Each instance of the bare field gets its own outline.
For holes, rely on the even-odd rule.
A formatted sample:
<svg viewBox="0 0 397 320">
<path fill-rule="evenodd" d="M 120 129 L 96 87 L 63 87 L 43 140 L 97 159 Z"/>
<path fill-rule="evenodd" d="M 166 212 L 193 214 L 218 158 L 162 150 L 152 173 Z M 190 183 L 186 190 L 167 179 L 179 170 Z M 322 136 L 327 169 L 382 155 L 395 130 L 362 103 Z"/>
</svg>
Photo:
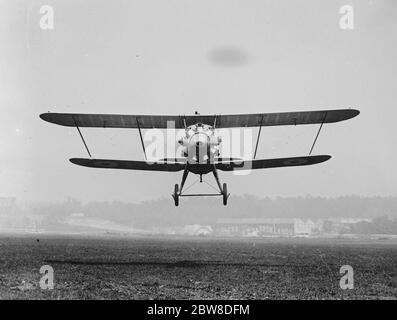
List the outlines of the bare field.
<svg viewBox="0 0 397 320">
<path fill-rule="evenodd" d="M 131 238 L 29 235 L 2 235 L 0 239 L 0 299 L 7 299 L 397 299 L 397 242 L 390 240 L 376 241 L 285 239 L 240 239 L 172 238 Z M 339 284 L 340 277 L 339 270 L 342 265 L 351 265 L 354 270 L 354 290 L 341 290 Z M 38 284 L 42 275 L 38 272 L 43 264 L 54 267 L 54 290 L 42 290 Z"/>
</svg>

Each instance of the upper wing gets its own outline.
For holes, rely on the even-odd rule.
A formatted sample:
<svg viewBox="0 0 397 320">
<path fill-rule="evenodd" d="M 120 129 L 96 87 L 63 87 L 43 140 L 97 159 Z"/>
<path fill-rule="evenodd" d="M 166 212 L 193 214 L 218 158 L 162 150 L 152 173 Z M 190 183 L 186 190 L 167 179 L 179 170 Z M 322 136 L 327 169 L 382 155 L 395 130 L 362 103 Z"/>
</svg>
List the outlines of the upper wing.
<svg viewBox="0 0 397 320">
<path fill-rule="evenodd" d="M 99 168 L 122 169 L 139 170 L 156 171 L 175 172 L 185 169 L 185 163 L 181 162 L 175 163 L 157 162 L 151 163 L 144 161 L 115 160 L 97 159 L 73 158 L 69 160 L 75 164 L 88 167 Z"/>
<path fill-rule="evenodd" d="M 231 162 L 221 162 L 216 164 L 216 168 L 220 170 L 227 171 L 242 170 L 259 169 L 268 168 L 283 167 L 296 166 L 311 165 L 320 163 L 328 160 L 332 157 L 328 155 L 318 155 L 316 156 L 311 156 L 295 157 L 285 158 L 265 159 L 251 160 L 247 161 Z"/>
<path fill-rule="evenodd" d="M 43 120 L 60 125 L 67 126 L 92 127 L 115 128 L 140 128 L 144 129 L 157 128 L 161 129 L 172 128 L 181 129 L 200 122 L 209 125 L 213 125 L 217 128 L 250 127 L 265 126 L 297 125 L 306 124 L 331 123 L 349 119 L 358 115 L 360 111 L 353 109 L 340 109 L 338 110 L 306 111 L 298 112 L 265 113 L 247 114 L 219 115 L 190 115 L 186 116 L 180 115 L 132 115 L 110 114 L 94 114 L 60 113 L 44 113 L 40 115 Z"/>
<path fill-rule="evenodd" d="M 225 115 L 221 115 L 216 118 L 216 127 L 219 128 L 246 127 L 271 126 L 294 125 L 310 124 L 331 123 L 346 120 L 354 117 L 358 115 L 360 111 L 353 109 L 341 109 L 337 110 L 310 111 L 292 112 L 268 113 L 247 114 Z"/>
</svg>

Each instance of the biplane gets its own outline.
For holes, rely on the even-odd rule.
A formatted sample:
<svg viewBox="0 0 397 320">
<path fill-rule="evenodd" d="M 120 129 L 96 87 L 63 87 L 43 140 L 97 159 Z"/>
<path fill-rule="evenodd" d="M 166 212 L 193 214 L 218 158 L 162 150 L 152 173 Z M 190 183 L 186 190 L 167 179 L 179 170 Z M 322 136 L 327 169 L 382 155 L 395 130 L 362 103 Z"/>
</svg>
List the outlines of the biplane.
<svg viewBox="0 0 397 320">
<path fill-rule="evenodd" d="M 43 120 L 63 126 L 76 127 L 90 158 L 71 158 L 70 161 L 74 164 L 82 166 L 96 168 L 176 172 L 183 171 L 181 185 L 175 184 L 172 196 L 176 207 L 179 205 L 179 198 L 186 196 L 222 196 L 224 205 L 227 205 L 229 195 L 226 183 L 221 184 L 218 171 L 252 170 L 268 168 L 301 166 L 321 163 L 330 159 L 330 155 L 311 155 L 323 124 L 337 122 L 349 119 L 358 115 L 360 111 L 353 109 L 340 109 L 334 110 L 270 113 L 215 115 L 203 115 L 196 113 L 192 115 L 133 115 L 111 114 L 45 113 L 39 115 Z M 308 124 L 316 124 L 320 125 L 308 155 L 297 157 L 265 159 L 256 159 L 257 150 L 262 127 L 268 126 L 305 125 Z M 138 129 L 145 158 L 145 161 L 99 159 L 93 158 L 80 129 L 84 127 L 109 128 L 134 128 Z M 168 129 L 170 122 L 174 124 L 172 129 L 185 129 L 184 136 L 177 141 L 182 147 L 182 153 L 180 158 L 164 158 L 153 162 L 147 160 L 144 141 L 142 137 L 142 129 Z M 216 133 L 216 129 L 227 128 L 246 128 L 249 127 L 259 127 L 253 159 L 232 158 L 221 157 L 219 150 L 222 140 Z M 199 175 L 202 183 L 202 176 L 209 173 L 213 174 L 219 190 L 215 193 L 202 194 L 189 194 L 183 193 L 185 183 L 189 173 Z"/>
</svg>

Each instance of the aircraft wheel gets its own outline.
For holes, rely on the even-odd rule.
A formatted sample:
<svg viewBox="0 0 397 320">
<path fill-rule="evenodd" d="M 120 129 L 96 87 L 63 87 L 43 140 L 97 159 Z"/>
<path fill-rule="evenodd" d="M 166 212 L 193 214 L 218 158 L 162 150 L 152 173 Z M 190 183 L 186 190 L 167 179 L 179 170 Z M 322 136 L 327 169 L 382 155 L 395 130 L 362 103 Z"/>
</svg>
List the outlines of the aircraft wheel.
<svg viewBox="0 0 397 320">
<path fill-rule="evenodd" d="M 223 197 L 223 205 L 225 205 L 226 207 L 228 198 L 227 188 L 227 184 L 225 183 L 223 183 L 223 193 L 222 191 Z"/>
<path fill-rule="evenodd" d="M 178 206 L 179 204 L 179 196 L 178 192 L 179 188 L 178 184 L 175 184 L 173 197 L 174 199 L 175 206 Z"/>
</svg>

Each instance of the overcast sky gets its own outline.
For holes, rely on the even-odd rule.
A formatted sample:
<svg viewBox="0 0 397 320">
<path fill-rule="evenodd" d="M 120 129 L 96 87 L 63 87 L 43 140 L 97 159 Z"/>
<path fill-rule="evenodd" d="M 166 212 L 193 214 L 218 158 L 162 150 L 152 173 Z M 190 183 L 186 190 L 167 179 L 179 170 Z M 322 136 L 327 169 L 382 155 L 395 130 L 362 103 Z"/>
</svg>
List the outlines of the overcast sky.
<svg viewBox="0 0 397 320">
<path fill-rule="evenodd" d="M 340 195 L 397 195 L 397 104 L 397 4 L 395 0 L 352 1 L 326 0 L 279 1 L 254 0 L 246 1 L 218 0 L 70 1 L 0 0 L 0 104 L 1 108 L 0 165 L 0 196 L 14 196 L 19 199 L 58 200 L 70 196 L 85 200 L 119 200 L 135 202 L 169 196 L 175 183 L 180 183 L 181 173 L 159 173 L 92 169 L 75 166 L 67 160 L 72 157 L 87 157 L 86 152 L 75 128 L 60 127 L 41 121 L 39 114 L 46 111 L 61 112 L 156 114 L 190 114 L 197 110 L 204 114 L 292 111 L 352 107 L 361 110 L 360 116 L 348 121 L 324 126 L 313 154 L 332 154 L 332 159 L 325 163 L 309 167 L 258 170 L 245 177 L 221 172 L 231 194 L 254 194 L 259 196 Z M 258 154 L 260 158 L 307 155 L 318 128 L 314 126 L 263 128 Z M 94 157 L 130 159 L 144 159 L 137 130 L 82 129 Z M 343 30 L 339 27 L 340 7 L 347 4 L 354 7 L 354 30 Z M 42 30 L 39 26 L 41 5 L 52 5 L 55 15 L 53 30 Z"/>
</svg>

